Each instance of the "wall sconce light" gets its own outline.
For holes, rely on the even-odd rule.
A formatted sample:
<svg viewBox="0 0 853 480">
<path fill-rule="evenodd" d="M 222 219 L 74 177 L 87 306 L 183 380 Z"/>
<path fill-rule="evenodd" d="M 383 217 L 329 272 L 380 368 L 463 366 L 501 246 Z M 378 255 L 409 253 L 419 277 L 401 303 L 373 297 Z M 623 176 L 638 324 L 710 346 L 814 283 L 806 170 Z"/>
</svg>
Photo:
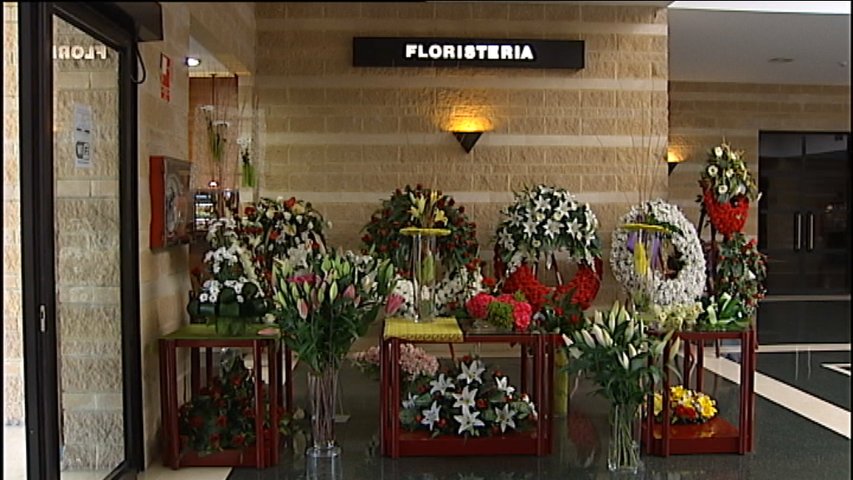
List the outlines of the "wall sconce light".
<svg viewBox="0 0 853 480">
<path fill-rule="evenodd" d="M 491 129 L 491 123 L 488 119 L 480 117 L 458 117 L 451 120 L 449 129 L 466 153 L 470 153 L 472 149 L 484 132 Z"/>
<path fill-rule="evenodd" d="M 455 131 L 452 132 L 454 136 L 460 144 L 466 153 L 470 153 L 476 143 L 482 134 L 483 132 L 479 131 L 473 132 L 469 132 Z"/>
<path fill-rule="evenodd" d="M 196 67 L 200 65 L 202 61 L 198 58 L 189 56 L 185 58 L 185 62 L 186 66 L 191 67 Z"/>
<path fill-rule="evenodd" d="M 684 160 L 682 157 L 672 150 L 667 150 L 667 157 L 668 175 L 672 175 L 671 174 L 679 163 L 680 163 Z"/>
</svg>

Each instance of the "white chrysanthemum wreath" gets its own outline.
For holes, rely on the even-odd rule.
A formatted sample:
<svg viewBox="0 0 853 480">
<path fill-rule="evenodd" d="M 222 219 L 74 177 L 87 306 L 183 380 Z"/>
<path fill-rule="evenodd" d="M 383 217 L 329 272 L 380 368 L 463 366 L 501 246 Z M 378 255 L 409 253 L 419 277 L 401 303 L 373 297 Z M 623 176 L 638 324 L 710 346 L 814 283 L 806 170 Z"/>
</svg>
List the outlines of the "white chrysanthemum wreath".
<svg viewBox="0 0 853 480">
<path fill-rule="evenodd" d="M 705 283 L 705 261 L 699 237 L 693 224 L 689 222 L 678 207 L 658 199 L 635 206 L 622 218 L 620 226 L 613 231 L 610 261 L 614 276 L 635 300 L 639 298 L 656 305 L 680 304 L 693 302 L 703 294 Z"/>
<path fill-rule="evenodd" d="M 511 273 L 525 260 L 536 261 L 544 257 L 550 266 L 552 253 L 567 252 L 572 260 L 593 266 L 595 259 L 600 257 L 600 241 L 597 234 L 598 222 L 597 218 L 588 204 L 577 202 L 571 194 L 564 189 L 542 185 L 538 185 L 515 194 L 515 202 L 505 208 L 500 212 L 503 218 L 497 229 L 496 242 L 502 261 L 506 264 L 507 274 Z"/>
</svg>

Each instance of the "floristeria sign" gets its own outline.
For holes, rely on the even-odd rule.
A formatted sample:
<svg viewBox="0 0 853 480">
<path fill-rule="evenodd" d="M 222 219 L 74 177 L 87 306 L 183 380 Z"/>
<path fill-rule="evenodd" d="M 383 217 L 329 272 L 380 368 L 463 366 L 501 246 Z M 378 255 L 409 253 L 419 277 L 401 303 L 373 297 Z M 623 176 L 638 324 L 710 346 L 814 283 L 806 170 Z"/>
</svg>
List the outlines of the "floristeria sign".
<svg viewBox="0 0 853 480">
<path fill-rule="evenodd" d="M 353 42 L 353 65 L 365 67 L 434 67 L 438 66 L 459 67 L 529 68 L 554 68 L 579 69 L 584 67 L 584 42 L 579 40 L 460 39 L 444 38 L 354 37 Z"/>
</svg>

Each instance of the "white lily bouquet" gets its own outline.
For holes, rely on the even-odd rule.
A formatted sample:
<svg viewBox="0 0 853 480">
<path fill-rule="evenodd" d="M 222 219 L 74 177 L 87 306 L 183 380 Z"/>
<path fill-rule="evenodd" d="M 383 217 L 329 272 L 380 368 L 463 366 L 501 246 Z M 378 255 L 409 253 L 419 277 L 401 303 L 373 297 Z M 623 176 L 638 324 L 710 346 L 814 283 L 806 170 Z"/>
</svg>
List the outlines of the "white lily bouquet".
<svg viewBox="0 0 853 480">
<path fill-rule="evenodd" d="M 483 361 L 465 356 L 461 361 L 439 370 L 435 376 L 427 377 L 410 385 L 400 413 L 400 421 L 403 428 L 411 431 L 418 430 L 428 431 L 432 437 L 451 435 L 474 437 L 505 434 L 514 431 L 524 431 L 534 427 L 538 417 L 535 406 L 527 394 L 519 392 L 502 372 L 488 369 Z"/>
</svg>

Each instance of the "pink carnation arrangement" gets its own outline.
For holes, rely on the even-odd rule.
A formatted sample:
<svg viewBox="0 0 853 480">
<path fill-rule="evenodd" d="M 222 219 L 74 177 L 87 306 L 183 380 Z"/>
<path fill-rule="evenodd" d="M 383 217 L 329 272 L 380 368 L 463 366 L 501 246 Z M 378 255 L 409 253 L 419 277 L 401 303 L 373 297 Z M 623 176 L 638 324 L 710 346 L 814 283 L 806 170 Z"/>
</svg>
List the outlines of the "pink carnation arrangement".
<svg viewBox="0 0 853 480">
<path fill-rule="evenodd" d="M 434 377 L 439 367 L 439 363 L 437 358 L 429 354 L 423 349 L 409 343 L 405 343 L 400 345 L 400 360 L 401 370 L 405 377 L 405 381 L 413 381 L 421 376 Z M 373 378 L 378 380 L 380 367 L 379 346 L 373 346 L 364 351 L 354 353 L 350 357 L 354 365 Z"/>
<path fill-rule="evenodd" d="M 505 294 L 495 297 L 487 293 L 479 293 L 469 300 L 466 304 L 466 310 L 471 317 L 481 320 L 489 320 L 490 315 L 494 315 L 505 308 L 498 309 L 490 307 L 493 302 L 497 302 L 511 306 L 512 322 L 515 330 L 522 332 L 526 331 L 530 326 L 532 315 L 532 307 L 528 302 L 520 300 L 509 294 Z M 492 323 L 500 323 L 498 322 L 489 322 Z"/>
</svg>

